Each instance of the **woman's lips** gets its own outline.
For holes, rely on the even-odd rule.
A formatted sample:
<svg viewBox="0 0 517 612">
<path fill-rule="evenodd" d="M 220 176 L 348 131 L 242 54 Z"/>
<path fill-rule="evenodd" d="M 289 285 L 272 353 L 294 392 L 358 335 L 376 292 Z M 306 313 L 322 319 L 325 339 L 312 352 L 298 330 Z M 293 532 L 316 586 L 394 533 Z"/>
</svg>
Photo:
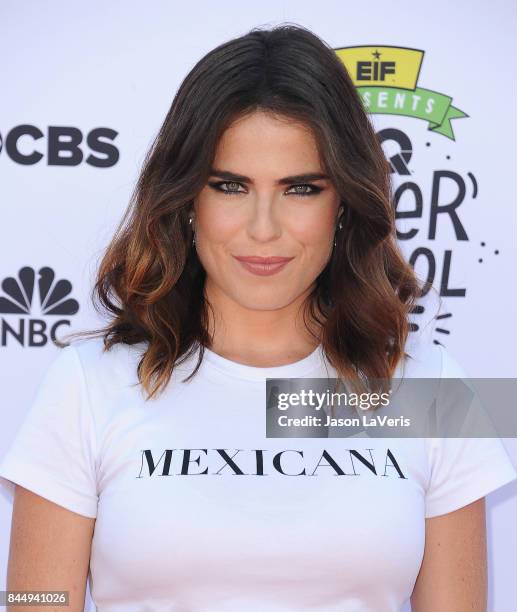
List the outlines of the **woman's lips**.
<svg viewBox="0 0 517 612">
<path fill-rule="evenodd" d="M 254 274 L 261 276 L 267 276 L 275 274 L 285 267 L 293 258 L 279 257 L 271 257 L 267 258 L 255 257 L 234 257 L 245 269 Z"/>
</svg>

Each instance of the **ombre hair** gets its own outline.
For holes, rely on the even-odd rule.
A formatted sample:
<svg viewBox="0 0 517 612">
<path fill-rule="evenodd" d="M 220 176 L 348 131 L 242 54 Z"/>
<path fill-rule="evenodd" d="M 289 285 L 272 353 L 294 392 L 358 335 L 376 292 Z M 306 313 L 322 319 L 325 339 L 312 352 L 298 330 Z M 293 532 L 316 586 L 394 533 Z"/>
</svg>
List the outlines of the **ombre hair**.
<svg viewBox="0 0 517 612">
<path fill-rule="evenodd" d="M 147 154 L 128 207 L 102 257 L 91 296 L 96 310 L 102 307 L 110 316 L 105 328 L 71 334 L 101 336 L 106 351 L 119 342 L 129 345 L 144 342 L 145 350 L 138 364 L 138 378 L 149 398 L 161 392 L 169 381 L 174 367 L 199 349 L 199 361 L 187 380 L 196 374 L 203 358 L 203 347 L 212 348 L 208 328 L 208 307 L 204 294 L 205 272 L 192 245 L 192 230 L 187 219 L 194 199 L 207 182 L 219 139 L 233 121 L 258 109 L 308 125 L 316 140 L 321 161 L 340 198 L 342 229 L 336 233 L 336 244 L 304 307 L 304 321 L 316 322 L 325 355 L 341 377 L 355 381 L 391 378 L 399 362 L 406 354 L 404 349 L 411 326 L 407 318 L 422 290 L 411 265 L 405 260 L 397 244 L 390 167 L 353 82 L 334 50 L 307 28 L 284 23 L 270 29 L 254 28 L 244 35 L 219 45 L 198 61 L 180 85 L 164 121 Z"/>
</svg>

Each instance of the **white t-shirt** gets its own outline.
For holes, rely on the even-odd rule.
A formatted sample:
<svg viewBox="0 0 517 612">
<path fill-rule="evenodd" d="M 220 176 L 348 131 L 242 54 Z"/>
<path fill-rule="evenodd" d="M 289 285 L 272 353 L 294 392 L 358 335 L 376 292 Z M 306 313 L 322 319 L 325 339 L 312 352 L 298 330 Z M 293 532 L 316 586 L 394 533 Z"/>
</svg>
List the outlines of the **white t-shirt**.
<svg viewBox="0 0 517 612">
<path fill-rule="evenodd" d="M 425 518 L 456 510 L 516 478 L 517 474 L 499 438 L 265 438 L 265 378 L 335 376 L 319 348 L 299 362 L 277 367 L 261 368 L 235 363 L 207 349 L 200 369 L 189 384 L 180 382 L 193 369 L 195 358 L 176 370 L 164 395 L 146 403 L 135 370 L 144 345 L 118 346 L 103 354 L 101 339 L 83 339 L 58 352 L 21 427 L 0 466 L 2 490 L 12 496 L 15 482 L 66 508 L 96 520 L 91 553 L 89 584 L 92 598 L 100 612 L 302 612 L 396 612 L 411 595 L 424 553 Z M 404 377 L 458 377 L 465 373 L 446 348 L 417 339 L 406 346 L 413 359 L 405 362 Z"/>
</svg>

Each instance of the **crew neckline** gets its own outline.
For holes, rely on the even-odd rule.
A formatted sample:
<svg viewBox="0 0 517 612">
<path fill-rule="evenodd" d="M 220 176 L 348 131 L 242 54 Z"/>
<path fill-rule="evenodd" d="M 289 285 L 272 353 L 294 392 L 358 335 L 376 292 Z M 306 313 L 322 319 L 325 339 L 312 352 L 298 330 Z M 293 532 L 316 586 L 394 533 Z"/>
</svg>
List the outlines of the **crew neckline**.
<svg viewBox="0 0 517 612">
<path fill-rule="evenodd" d="M 320 343 L 310 354 L 298 361 L 278 366 L 261 367 L 248 365 L 228 359 L 216 353 L 207 347 L 204 347 L 204 357 L 210 365 L 228 374 L 241 379 L 262 381 L 268 378 L 291 378 L 302 377 L 316 369 L 322 362 L 322 344 Z"/>
</svg>

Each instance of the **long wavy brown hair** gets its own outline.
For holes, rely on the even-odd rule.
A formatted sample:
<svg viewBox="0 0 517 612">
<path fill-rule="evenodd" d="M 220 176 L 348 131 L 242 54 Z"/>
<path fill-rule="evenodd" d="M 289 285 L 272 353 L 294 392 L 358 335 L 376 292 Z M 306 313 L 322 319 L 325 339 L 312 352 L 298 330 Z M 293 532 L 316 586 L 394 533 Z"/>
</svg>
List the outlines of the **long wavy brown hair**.
<svg viewBox="0 0 517 612">
<path fill-rule="evenodd" d="M 208 331 L 208 303 L 204 295 L 205 272 L 192 245 L 193 234 L 187 218 L 194 199 L 206 183 L 219 139 L 234 120 L 257 109 L 303 122 L 313 130 L 322 162 L 339 195 L 344 210 L 333 253 L 304 306 L 304 322 L 309 316 L 321 333 L 318 339 L 339 376 L 354 381 L 391 378 L 400 359 L 407 355 L 404 348 L 410 330 L 408 316 L 422 291 L 412 267 L 404 258 L 397 244 L 390 167 L 349 74 L 333 49 L 307 28 L 285 23 L 270 29 L 256 28 L 213 49 L 197 63 L 182 82 L 147 156 L 127 209 L 101 259 L 91 297 L 96 310 L 109 313 L 109 322 L 104 328 L 74 333 L 70 336 L 102 336 L 105 351 L 117 343 L 145 343 L 145 350 L 138 365 L 138 378 L 150 399 L 168 384 L 174 367 L 199 349 L 199 360 L 187 380 L 196 374 L 203 357 L 203 347 L 212 347 Z"/>
</svg>

